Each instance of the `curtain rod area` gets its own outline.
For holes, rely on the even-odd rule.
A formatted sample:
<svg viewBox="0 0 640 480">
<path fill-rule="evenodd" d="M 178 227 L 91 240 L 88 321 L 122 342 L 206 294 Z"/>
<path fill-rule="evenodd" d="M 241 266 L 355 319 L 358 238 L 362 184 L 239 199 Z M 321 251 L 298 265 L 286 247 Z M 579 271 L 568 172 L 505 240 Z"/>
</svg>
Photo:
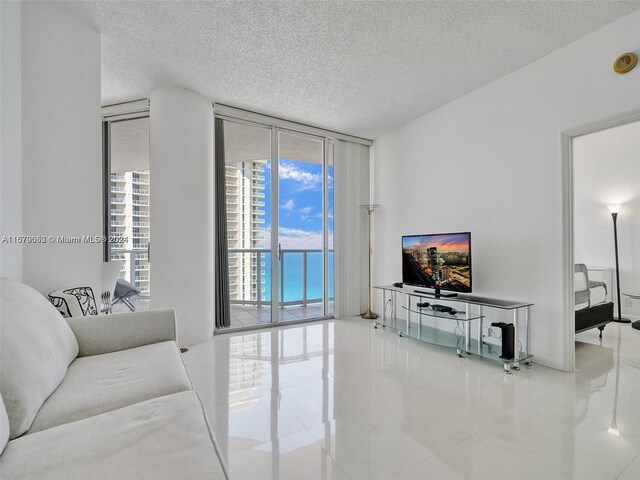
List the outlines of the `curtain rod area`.
<svg viewBox="0 0 640 480">
<path fill-rule="evenodd" d="M 374 143 L 372 140 L 313 126 L 268 115 L 262 114 L 239 108 L 219 103 L 213 103 L 214 113 L 217 117 L 243 120 L 266 125 L 279 127 L 303 133 L 307 133 L 315 135 L 349 141 L 355 143 L 370 146 Z"/>
</svg>

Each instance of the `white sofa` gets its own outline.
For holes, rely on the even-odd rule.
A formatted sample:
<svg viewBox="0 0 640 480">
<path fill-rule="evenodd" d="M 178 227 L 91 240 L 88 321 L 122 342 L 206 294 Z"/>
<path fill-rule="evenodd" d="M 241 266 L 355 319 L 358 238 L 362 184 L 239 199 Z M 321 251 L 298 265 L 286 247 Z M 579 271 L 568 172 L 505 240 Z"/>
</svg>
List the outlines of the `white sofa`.
<svg viewBox="0 0 640 480">
<path fill-rule="evenodd" d="M 64 319 L 44 297 L 26 285 L 3 279 L 0 288 L 0 478 L 4 480 L 27 479 L 70 480 L 79 479 L 228 479 L 228 474 L 199 399 L 193 390 L 176 343 L 175 314 L 170 310 Z"/>
</svg>

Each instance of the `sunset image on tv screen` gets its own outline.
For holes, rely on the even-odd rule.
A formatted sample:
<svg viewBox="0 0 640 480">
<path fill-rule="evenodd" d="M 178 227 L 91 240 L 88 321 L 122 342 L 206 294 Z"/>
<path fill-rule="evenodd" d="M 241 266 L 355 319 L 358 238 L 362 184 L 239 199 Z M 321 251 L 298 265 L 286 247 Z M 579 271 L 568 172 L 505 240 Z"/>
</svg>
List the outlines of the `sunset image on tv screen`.
<svg viewBox="0 0 640 480">
<path fill-rule="evenodd" d="M 403 282 L 408 284 L 459 292 L 471 292 L 471 266 L 470 233 L 402 236 L 403 275 Z"/>
</svg>

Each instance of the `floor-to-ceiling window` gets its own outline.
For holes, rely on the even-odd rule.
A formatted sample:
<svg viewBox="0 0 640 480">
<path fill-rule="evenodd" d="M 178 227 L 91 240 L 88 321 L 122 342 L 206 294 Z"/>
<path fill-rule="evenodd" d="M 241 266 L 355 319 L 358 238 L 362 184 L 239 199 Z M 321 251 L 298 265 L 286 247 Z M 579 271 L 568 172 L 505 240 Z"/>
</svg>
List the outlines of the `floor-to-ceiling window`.
<svg viewBox="0 0 640 480">
<path fill-rule="evenodd" d="M 231 321 L 231 327 L 241 327 L 295 320 L 320 318 L 333 315 L 333 143 L 329 138 L 276 127 L 226 118 L 223 123 L 224 138 L 225 180 Z"/>
<path fill-rule="evenodd" d="M 131 298 L 132 308 L 147 309 L 151 291 L 151 270 L 149 254 L 150 240 L 149 206 L 150 192 L 149 149 L 149 118 L 147 113 L 105 119 L 103 130 L 105 150 L 105 234 L 110 241 L 105 244 L 105 260 L 122 263 L 120 277 L 140 290 L 140 294 Z M 113 307 L 128 310 L 126 304 L 120 304 Z"/>
</svg>

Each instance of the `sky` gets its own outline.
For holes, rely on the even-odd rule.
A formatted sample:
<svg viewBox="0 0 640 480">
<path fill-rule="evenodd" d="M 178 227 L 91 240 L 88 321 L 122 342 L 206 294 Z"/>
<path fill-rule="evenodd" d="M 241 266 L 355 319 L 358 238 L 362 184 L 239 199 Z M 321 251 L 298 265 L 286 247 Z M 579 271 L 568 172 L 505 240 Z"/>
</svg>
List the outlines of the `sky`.
<svg viewBox="0 0 640 480">
<path fill-rule="evenodd" d="M 322 165 L 313 163 L 281 158 L 279 162 L 279 240 L 283 249 L 322 249 Z M 272 180 L 270 162 L 265 169 L 265 216 L 265 248 L 269 247 L 272 220 L 271 215 L 271 186 Z M 331 246 L 333 233 L 333 167 L 329 167 L 328 173 L 329 177 L 329 235 Z"/>
<path fill-rule="evenodd" d="M 468 233 L 457 233 L 453 234 L 445 234 L 417 236 L 407 236 L 403 237 L 403 249 L 408 248 L 420 248 L 437 247 L 439 252 L 454 252 L 469 251 L 470 238 Z"/>
</svg>

